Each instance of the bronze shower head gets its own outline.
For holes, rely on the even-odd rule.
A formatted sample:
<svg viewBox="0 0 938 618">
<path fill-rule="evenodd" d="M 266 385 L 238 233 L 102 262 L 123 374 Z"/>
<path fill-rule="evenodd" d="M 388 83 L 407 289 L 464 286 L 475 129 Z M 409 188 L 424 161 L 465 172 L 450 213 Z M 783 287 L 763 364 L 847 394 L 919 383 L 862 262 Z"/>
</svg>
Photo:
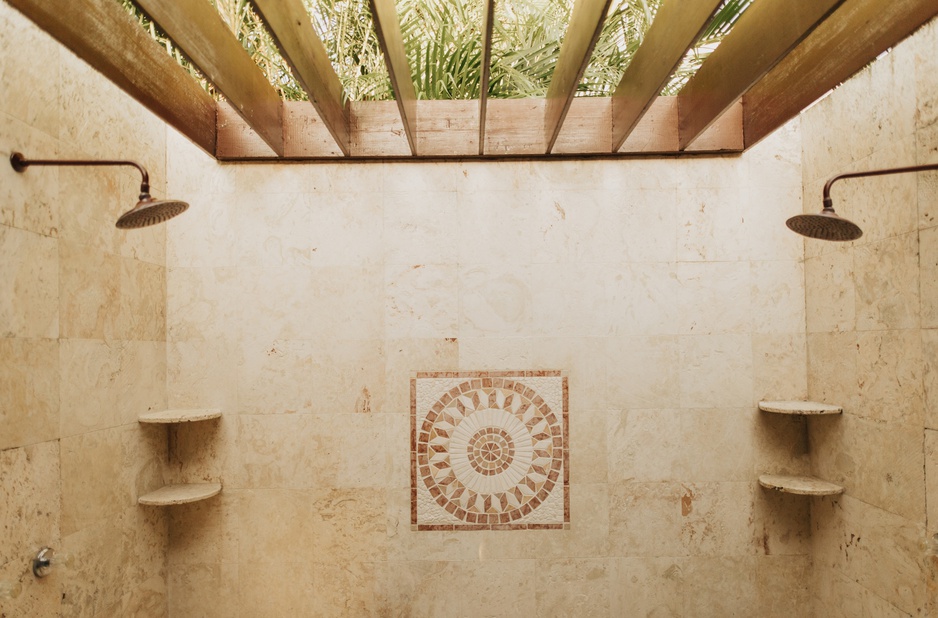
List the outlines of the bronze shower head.
<svg viewBox="0 0 938 618">
<path fill-rule="evenodd" d="M 163 222 L 185 211 L 188 207 L 187 203 L 175 200 L 157 200 L 152 198 L 149 193 L 149 178 L 147 170 L 141 165 L 133 161 L 123 160 L 28 160 L 20 152 L 13 152 L 10 158 L 11 165 L 16 172 L 24 172 L 27 167 L 35 165 L 50 166 L 135 166 L 142 175 L 139 201 L 135 207 L 121 215 L 116 222 L 116 227 L 123 229 L 131 229 L 145 227 Z"/>
<path fill-rule="evenodd" d="M 823 191 L 823 201 L 824 207 L 820 214 L 802 214 L 789 218 L 786 222 L 787 227 L 797 233 L 810 238 L 833 241 L 851 241 L 860 238 L 863 233 L 859 226 L 848 220 L 837 215 L 833 208 L 830 190 L 833 183 L 840 179 L 883 175 L 932 170 L 938 170 L 938 163 L 925 165 L 884 169 L 841 174 L 833 177 L 826 182 Z"/>
</svg>

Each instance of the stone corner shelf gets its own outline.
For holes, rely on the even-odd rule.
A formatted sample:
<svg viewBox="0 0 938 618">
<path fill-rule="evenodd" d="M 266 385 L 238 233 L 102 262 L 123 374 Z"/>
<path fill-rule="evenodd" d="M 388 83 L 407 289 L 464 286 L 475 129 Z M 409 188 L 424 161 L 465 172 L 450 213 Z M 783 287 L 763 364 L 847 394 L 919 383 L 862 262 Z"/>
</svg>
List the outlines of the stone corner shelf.
<svg viewBox="0 0 938 618">
<path fill-rule="evenodd" d="M 775 475 L 764 474 L 759 477 L 759 482 L 762 487 L 786 493 L 811 496 L 823 496 L 838 495 L 844 492 L 844 487 L 836 484 L 811 477 Z"/>
<path fill-rule="evenodd" d="M 172 409 L 140 415 L 138 419 L 139 423 L 158 424 L 176 424 L 201 421 L 219 418 L 221 415 L 221 409 Z"/>
<path fill-rule="evenodd" d="M 833 415 L 842 413 L 842 407 L 823 403 L 808 401 L 763 401 L 759 403 L 759 409 L 763 411 L 780 414 L 801 415 L 809 415 L 813 416 L 822 415 Z"/>
<path fill-rule="evenodd" d="M 169 485 L 139 497 L 138 504 L 152 506 L 169 506 L 189 503 L 207 499 L 219 494 L 222 488 L 221 483 L 205 483 L 203 484 L 183 484 Z"/>
</svg>

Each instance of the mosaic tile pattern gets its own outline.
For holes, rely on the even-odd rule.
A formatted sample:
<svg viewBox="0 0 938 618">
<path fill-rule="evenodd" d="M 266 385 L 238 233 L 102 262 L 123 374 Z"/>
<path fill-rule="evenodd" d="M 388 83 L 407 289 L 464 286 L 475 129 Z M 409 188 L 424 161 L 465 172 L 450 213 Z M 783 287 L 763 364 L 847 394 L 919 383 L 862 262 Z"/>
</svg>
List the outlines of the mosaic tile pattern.
<svg viewBox="0 0 938 618">
<path fill-rule="evenodd" d="M 412 524 L 418 530 L 514 529 L 543 529 L 564 528 L 569 522 L 567 423 L 567 381 L 559 371 L 531 372 L 452 372 L 418 373 L 411 383 L 411 420 Z"/>
</svg>

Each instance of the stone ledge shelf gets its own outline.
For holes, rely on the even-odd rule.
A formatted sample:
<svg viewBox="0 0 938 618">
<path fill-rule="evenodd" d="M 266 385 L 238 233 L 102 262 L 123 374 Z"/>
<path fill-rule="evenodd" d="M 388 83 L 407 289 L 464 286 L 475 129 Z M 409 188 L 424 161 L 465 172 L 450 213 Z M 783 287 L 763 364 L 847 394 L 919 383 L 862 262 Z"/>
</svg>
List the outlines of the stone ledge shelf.
<svg viewBox="0 0 938 618">
<path fill-rule="evenodd" d="M 844 487 L 839 485 L 811 477 L 798 476 L 766 475 L 759 476 L 759 482 L 762 487 L 786 493 L 811 496 L 823 496 L 838 495 L 844 492 Z"/>
<path fill-rule="evenodd" d="M 206 484 L 184 484 L 168 485 L 138 498 L 138 504 L 152 506 L 169 506 L 189 503 L 208 499 L 220 493 L 222 488 L 221 483 L 208 483 Z"/>
<path fill-rule="evenodd" d="M 823 403 L 807 401 L 764 401 L 759 403 L 759 409 L 766 412 L 781 414 L 813 416 L 824 415 L 833 415 L 842 413 L 842 407 Z"/>
<path fill-rule="evenodd" d="M 149 413 L 139 416 L 138 420 L 140 423 L 157 424 L 176 424 L 201 421 L 215 419 L 221 416 L 221 409 L 173 409 Z"/>
</svg>

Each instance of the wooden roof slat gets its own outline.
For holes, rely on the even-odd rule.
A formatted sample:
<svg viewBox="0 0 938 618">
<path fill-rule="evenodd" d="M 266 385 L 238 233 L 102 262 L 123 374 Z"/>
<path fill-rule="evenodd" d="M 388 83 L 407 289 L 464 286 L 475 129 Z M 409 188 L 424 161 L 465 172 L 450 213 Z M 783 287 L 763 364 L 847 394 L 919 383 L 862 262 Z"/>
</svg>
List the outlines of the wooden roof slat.
<svg viewBox="0 0 938 618">
<path fill-rule="evenodd" d="M 279 156 L 283 155 L 282 105 L 280 97 L 208 0 L 133 0 L 145 13 L 156 22 L 186 55 L 225 96 L 244 119 L 272 149 Z"/>
<path fill-rule="evenodd" d="M 72 0 L 68 2 L 49 2 L 45 0 L 7 0 L 10 4 L 111 81 L 209 154 L 214 155 L 216 138 L 216 104 L 210 95 L 142 29 L 135 19 L 113 0 Z"/>
<path fill-rule="evenodd" d="M 625 71 L 612 97 L 612 151 L 618 151 L 644 115 L 654 102 L 685 55 L 698 39 L 721 4 L 721 0 L 666 0 L 659 9 L 641 44 Z"/>
<path fill-rule="evenodd" d="M 329 58 L 324 44 L 314 29 L 302 0 L 252 0 L 254 7 L 265 22 L 283 57 L 290 65 L 297 80 L 303 87 L 327 128 L 344 154 L 349 155 L 349 112 L 341 82 Z"/>
<path fill-rule="evenodd" d="M 746 148 L 755 144 L 796 115 L 832 88 L 843 82 L 887 49 L 910 34 L 920 26 L 938 14 L 938 3 L 933 0 L 891 0 L 887 2 L 872 0 L 848 0 L 839 8 L 747 93 L 744 100 L 744 134 Z"/>
<path fill-rule="evenodd" d="M 396 10 L 394 0 L 369 0 L 376 32 L 384 57 L 407 138 L 412 154 L 416 155 L 417 98 L 410 67 L 403 43 L 399 19 Z"/>
<path fill-rule="evenodd" d="M 732 29 L 679 94 L 679 146 L 683 150 L 754 84 L 776 65 L 778 61 L 802 40 L 844 0 L 759 0 L 746 10 Z"/>
<path fill-rule="evenodd" d="M 544 121 L 545 152 L 550 153 L 555 143 L 581 78 L 589 62 L 591 54 L 600 34 L 611 0 L 576 0 L 554 73 L 547 91 Z"/>
<path fill-rule="evenodd" d="M 479 133 L 478 155 L 484 154 L 485 134 L 485 127 L 490 79 L 490 69 L 495 0 L 485 0 L 485 8 L 482 35 L 482 72 L 480 88 Z"/>
</svg>

